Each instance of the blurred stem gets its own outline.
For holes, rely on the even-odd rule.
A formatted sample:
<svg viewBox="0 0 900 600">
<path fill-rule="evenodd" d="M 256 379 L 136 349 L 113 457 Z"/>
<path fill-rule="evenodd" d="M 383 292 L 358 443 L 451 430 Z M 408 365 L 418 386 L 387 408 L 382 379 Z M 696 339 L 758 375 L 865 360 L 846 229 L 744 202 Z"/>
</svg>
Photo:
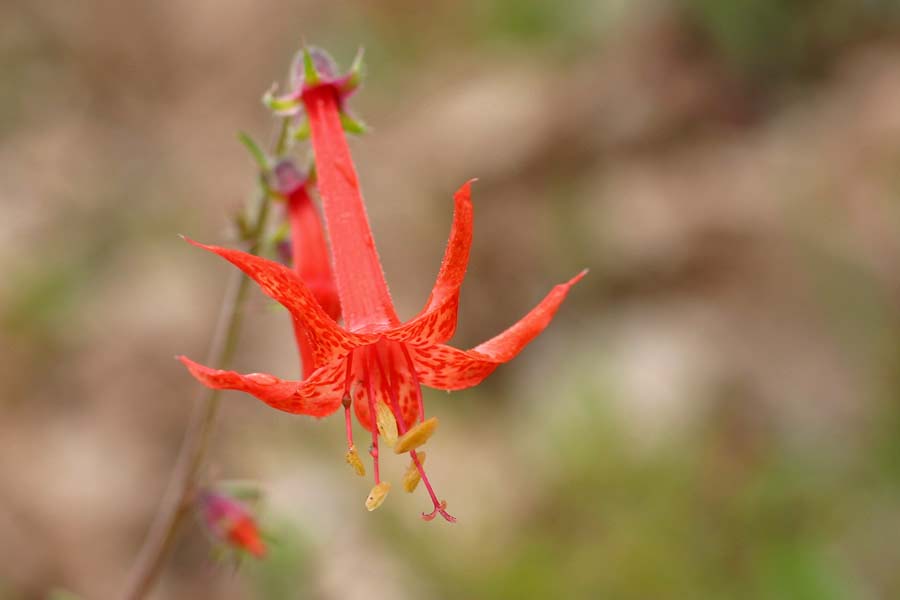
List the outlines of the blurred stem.
<svg viewBox="0 0 900 600">
<path fill-rule="evenodd" d="M 220 390 L 207 390 L 201 402 L 197 404 L 189 422 L 168 487 L 140 551 L 134 563 L 122 599 L 127 600 L 142 600 L 154 585 L 173 546 L 180 526 L 192 507 L 194 494 L 205 459 L 220 400 Z M 238 270 L 233 272 L 223 302 L 209 350 L 206 363 L 222 369 L 229 369 L 237 347 L 250 280 Z M 261 170 L 259 176 L 262 191 L 248 238 L 250 242 L 249 253 L 257 254 L 262 246 L 271 200 L 265 172 Z M 288 119 L 283 119 L 275 145 L 275 156 L 280 157 L 286 152 L 288 141 Z"/>
</svg>

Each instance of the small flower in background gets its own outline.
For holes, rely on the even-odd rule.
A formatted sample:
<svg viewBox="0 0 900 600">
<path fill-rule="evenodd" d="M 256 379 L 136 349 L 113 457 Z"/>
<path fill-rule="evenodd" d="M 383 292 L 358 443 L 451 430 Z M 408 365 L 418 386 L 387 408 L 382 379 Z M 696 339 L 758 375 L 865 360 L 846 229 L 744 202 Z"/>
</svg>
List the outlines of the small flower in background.
<svg viewBox="0 0 900 600">
<path fill-rule="evenodd" d="M 325 235 L 320 217 L 309 193 L 309 176 L 298 169 L 290 159 L 283 159 L 274 166 L 273 172 L 276 188 L 286 201 L 290 234 L 291 264 L 293 269 L 306 284 L 326 313 L 335 320 L 340 318 L 341 310 L 332 272 Z"/>
<path fill-rule="evenodd" d="M 252 512 L 244 503 L 233 496 L 220 490 L 204 489 L 198 494 L 197 507 L 202 521 L 209 532 L 216 540 L 237 551 L 247 553 L 258 558 L 263 558 L 267 552 L 256 520 Z"/>
<path fill-rule="evenodd" d="M 433 510 L 421 516 L 429 521 L 439 514 L 454 523 L 445 501 L 439 500 L 423 468 L 424 456 L 416 450 L 427 442 L 438 426 L 437 417 L 426 419 L 420 385 L 451 391 L 476 386 L 500 365 L 512 359 L 549 324 L 571 287 L 585 275 L 584 271 L 554 288 L 535 308 L 506 331 L 468 351 L 444 345 L 455 333 L 460 290 L 467 267 L 472 236 L 471 181 L 463 185 L 454 195 L 454 218 L 444 257 L 431 294 L 420 314 L 403 324 L 396 315 L 370 229 L 354 164 L 343 132 L 355 123 L 346 111 L 345 100 L 359 85 L 359 56 L 349 76 L 337 77 L 333 63 L 324 52 L 304 50 L 294 64 L 292 93 L 279 99 L 267 94 L 266 102 L 278 112 L 305 118 L 315 154 L 316 173 L 331 250 L 334 282 L 344 326 L 338 326 L 314 286 L 328 266 L 326 254 L 318 253 L 311 270 L 290 269 L 272 261 L 235 250 L 191 242 L 228 260 L 254 280 L 265 293 L 283 305 L 292 314 L 304 364 L 302 381 L 287 381 L 265 373 L 242 374 L 232 371 L 212 369 L 183 357 L 178 357 L 199 381 L 210 388 L 247 391 L 271 406 L 290 413 L 324 417 L 344 407 L 348 451 L 345 458 L 359 475 L 366 474 L 352 436 L 351 407 L 359 423 L 371 433 L 374 485 L 364 504 L 371 511 L 383 503 L 391 486 L 379 477 L 379 442 L 381 438 L 397 454 L 410 454 L 410 465 L 402 486 L 411 493 L 421 479 L 433 504 Z M 310 221 L 291 218 L 292 241 L 320 246 L 297 231 L 308 227 L 314 239 L 322 231 Z M 282 180 L 297 179 L 295 172 L 286 168 Z M 284 189 L 302 189 L 306 200 L 305 184 Z"/>
<path fill-rule="evenodd" d="M 275 189 L 285 198 L 290 235 L 290 263 L 294 272 L 302 279 L 329 317 L 335 320 L 340 318 L 341 308 L 331 268 L 325 235 L 320 218 L 309 193 L 309 176 L 298 169 L 291 160 L 284 159 L 275 165 L 273 171 Z M 300 322 L 292 319 L 300 357 L 303 378 L 309 376 L 315 368 L 314 361 L 307 334 Z"/>
</svg>

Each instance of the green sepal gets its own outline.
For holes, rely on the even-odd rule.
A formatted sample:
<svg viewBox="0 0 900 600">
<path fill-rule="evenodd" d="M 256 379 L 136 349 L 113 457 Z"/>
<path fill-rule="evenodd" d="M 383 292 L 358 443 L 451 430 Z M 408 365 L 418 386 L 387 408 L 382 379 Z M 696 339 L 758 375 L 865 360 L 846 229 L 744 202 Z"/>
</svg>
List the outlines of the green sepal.
<svg viewBox="0 0 900 600">
<path fill-rule="evenodd" d="M 264 95 L 262 99 L 263 104 L 273 112 L 278 115 L 283 116 L 287 116 L 294 115 L 302 109 L 302 104 L 299 99 L 291 95 L 276 96 L 277 84 L 271 87 Z"/>
<path fill-rule="evenodd" d="M 351 65 L 347 78 L 341 87 L 341 92 L 345 93 L 349 93 L 357 89 L 361 84 L 365 75 L 364 56 L 364 49 L 360 47 Z"/>
<path fill-rule="evenodd" d="M 355 135 L 361 135 L 367 133 L 369 130 L 368 126 L 362 121 L 354 117 L 347 113 L 342 111 L 340 114 L 340 118 L 341 124 L 345 132 Z"/>
<path fill-rule="evenodd" d="M 238 131 L 238 139 L 250 154 L 254 161 L 262 172 L 268 172 L 271 168 L 270 161 L 264 152 L 248 134 Z"/>
<path fill-rule="evenodd" d="M 320 78 L 315 66 L 314 61 L 308 47 L 304 46 L 303 51 L 304 81 L 305 85 L 309 86 L 316 85 L 320 82 Z"/>
</svg>

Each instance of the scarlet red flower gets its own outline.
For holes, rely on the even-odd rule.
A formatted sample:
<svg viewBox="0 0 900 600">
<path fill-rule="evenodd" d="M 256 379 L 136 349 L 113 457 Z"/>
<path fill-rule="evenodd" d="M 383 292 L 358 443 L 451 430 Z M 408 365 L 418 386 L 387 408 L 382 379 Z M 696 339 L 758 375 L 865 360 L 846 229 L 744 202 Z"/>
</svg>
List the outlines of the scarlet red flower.
<svg viewBox="0 0 900 600">
<path fill-rule="evenodd" d="M 402 324 L 395 311 L 373 241 L 356 173 L 342 129 L 341 113 L 346 86 L 328 72 L 318 72 L 312 54 L 304 52 L 306 77 L 293 96 L 303 103 L 309 121 L 326 224 L 330 237 L 335 279 L 345 326 L 341 328 L 323 309 L 307 283 L 298 274 L 277 263 L 239 251 L 193 243 L 225 258 L 255 280 L 266 294 L 285 306 L 302 329 L 314 369 L 304 381 L 287 381 L 268 374 L 215 370 L 181 357 L 192 374 L 209 388 L 242 390 L 285 412 L 324 417 L 344 406 L 348 441 L 348 460 L 362 475 L 363 469 L 353 443 L 350 410 L 352 406 L 361 425 L 371 432 L 375 486 L 365 504 L 371 511 L 381 503 L 391 486 L 379 478 L 379 437 L 394 447 L 397 453 L 407 453 L 427 490 L 435 509 L 422 517 L 429 521 L 437 514 L 455 522 L 435 493 L 416 450 L 433 432 L 438 420 L 425 418 L 420 385 L 446 390 L 461 390 L 478 384 L 499 365 L 512 359 L 548 325 L 568 292 L 585 272 L 556 287 L 528 314 L 504 332 L 471 350 L 460 350 L 444 344 L 455 333 L 460 289 L 467 266 L 472 235 L 471 181 L 463 185 L 455 195 L 454 219 L 447 248 L 431 294 L 420 314 Z M 415 488 L 415 478 L 409 478 L 408 490 Z"/>
<path fill-rule="evenodd" d="M 264 557 L 266 552 L 256 521 L 248 508 L 242 503 L 228 495 L 213 490 L 205 490 L 200 493 L 198 505 L 204 522 L 212 535 L 219 540 L 236 549 L 247 552 L 258 558 Z"/>
</svg>

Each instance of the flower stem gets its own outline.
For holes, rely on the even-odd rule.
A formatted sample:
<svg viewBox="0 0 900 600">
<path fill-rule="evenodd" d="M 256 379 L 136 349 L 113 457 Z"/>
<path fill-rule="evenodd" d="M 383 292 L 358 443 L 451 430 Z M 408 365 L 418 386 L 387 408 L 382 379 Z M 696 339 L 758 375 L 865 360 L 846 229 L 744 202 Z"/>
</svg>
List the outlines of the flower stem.
<svg viewBox="0 0 900 600">
<path fill-rule="evenodd" d="M 174 544 L 179 528 L 192 507 L 195 491 L 206 455 L 220 400 L 220 390 L 207 390 L 200 402 L 196 405 L 187 427 L 167 489 L 141 548 L 133 564 L 122 596 L 123 600 L 141 600 L 149 593 L 155 583 Z M 224 298 L 208 353 L 207 364 L 214 364 L 223 369 L 229 368 L 237 347 L 250 280 L 237 270 L 232 276 Z M 250 242 L 249 253 L 257 254 L 261 248 L 271 202 L 266 183 L 266 173 L 260 171 L 260 183 L 263 191 L 258 202 L 248 238 Z M 283 119 L 275 144 L 275 156 L 281 156 L 286 152 L 288 141 L 288 119 Z"/>
</svg>

